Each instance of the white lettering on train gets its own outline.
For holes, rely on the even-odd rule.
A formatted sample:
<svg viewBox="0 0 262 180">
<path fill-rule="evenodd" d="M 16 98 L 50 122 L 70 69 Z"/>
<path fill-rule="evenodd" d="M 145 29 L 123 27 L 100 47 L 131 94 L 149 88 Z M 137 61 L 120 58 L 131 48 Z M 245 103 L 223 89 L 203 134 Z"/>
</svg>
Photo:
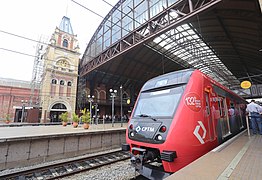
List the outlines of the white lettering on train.
<svg viewBox="0 0 262 180">
<path fill-rule="evenodd" d="M 142 131 L 147 131 L 154 132 L 154 128 L 152 127 L 142 127 Z"/>
<path fill-rule="evenodd" d="M 136 129 L 137 132 L 142 131 L 146 132 L 144 131 L 153 132 L 154 132 L 154 127 L 143 127 L 137 126 Z"/>
</svg>

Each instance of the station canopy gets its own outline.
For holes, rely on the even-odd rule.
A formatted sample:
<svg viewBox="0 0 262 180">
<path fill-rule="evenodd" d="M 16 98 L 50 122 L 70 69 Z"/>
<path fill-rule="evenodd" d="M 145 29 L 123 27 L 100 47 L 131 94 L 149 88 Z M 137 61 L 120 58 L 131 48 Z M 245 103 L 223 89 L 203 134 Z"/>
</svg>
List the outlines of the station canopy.
<svg viewBox="0 0 262 180">
<path fill-rule="evenodd" d="M 112 9 L 99 26 L 88 45 L 81 61 L 80 66 L 80 81 L 83 80 L 93 81 L 98 84 L 104 84 L 108 87 L 117 87 L 134 88 L 137 92 L 145 82 L 149 79 L 156 76 L 173 71 L 189 68 L 193 68 L 198 69 L 212 78 L 243 96 L 262 96 L 262 14 L 261 10 L 262 0 L 149 0 L 120 0 Z M 240 85 L 243 80 L 250 81 L 255 92 L 241 89 Z"/>
</svg>

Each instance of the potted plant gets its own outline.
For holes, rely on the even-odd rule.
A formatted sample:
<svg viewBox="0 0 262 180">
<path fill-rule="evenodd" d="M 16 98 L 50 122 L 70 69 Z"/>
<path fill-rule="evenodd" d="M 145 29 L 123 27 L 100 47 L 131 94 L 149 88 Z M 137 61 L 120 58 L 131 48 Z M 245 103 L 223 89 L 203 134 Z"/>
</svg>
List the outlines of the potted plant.
<svg viewBox="0 0 262 180">
<path fill-rule="evenodd" d="M 73 125 L 74 128 L 78 127 L 79 120 L 79 116 L 75 113 L 73 113 L 73 119 L 72 117 Z"/>
<path fill-rule="evenodd" d="M 68 119 L 68 112 L 65 112 L 59 115 L 59 119 L 62 121 L 62 125 L 65 126 L 67 125 Z"/>
<path fill-rule="evenodd" d="M 81 120 L 84 124 L 83 125 L 84 129 L 88 129 L 89 128 L 89 124 L 91 121 L 90 114 L 91 113 L 87 111 L 85 107 L 84 110 L 81 110 L 82 115 L 81 116 Z"/>
<path fill-rule="evenodd" d="M 10 115 L 8 114 L 6 114 L 5 119 L 6 119 L 5 122 L 7 124 L 11 123 L 10 122 Z"/>
</svg>

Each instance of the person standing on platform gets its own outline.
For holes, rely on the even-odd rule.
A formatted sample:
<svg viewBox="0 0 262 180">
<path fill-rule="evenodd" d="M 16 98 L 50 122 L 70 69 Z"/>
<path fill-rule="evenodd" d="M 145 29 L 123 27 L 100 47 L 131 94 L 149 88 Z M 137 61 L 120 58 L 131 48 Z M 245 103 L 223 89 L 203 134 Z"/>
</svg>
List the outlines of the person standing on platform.
<svg viewBox="0 0 262 180">
<path fill-rule="evenodd" d="M 260 112 L 262 112 L 262 107 L 259 105 L 255 103 L 255 100 L 251 100 L 251 102 L 247 105 L 246 112 L 250 113 L 251 119 L 251 125 L 253 133 L 253 134 L 257 134 L 257 129 L 259 130 L 259 134 L 262 135 L 262 122 L 260 116 Z"/>
</svg>

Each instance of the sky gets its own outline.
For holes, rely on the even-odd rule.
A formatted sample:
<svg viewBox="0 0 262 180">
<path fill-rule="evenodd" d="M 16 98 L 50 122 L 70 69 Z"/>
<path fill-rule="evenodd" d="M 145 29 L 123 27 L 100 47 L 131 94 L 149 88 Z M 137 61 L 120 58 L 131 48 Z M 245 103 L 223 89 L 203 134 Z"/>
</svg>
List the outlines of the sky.
<svg viewBox="0 0 262 180">
<path fill-rule="evenodd" d="M 19 36 L 39 41 L 39 40 L 48 42 L 56 27 L 59 27 L 61 21 L 63 16 L 67 16 L 70 20 L 74 32 L 77 36 L 80 48 L 81 58 L 89 41 L 97 28 L 104 19 L 82 7 L 70 0 L 9 0 L 7 1 L 2 1 L 0 8 L 0 77 L 20 80 L 31 81 L 34 61 L 35 57 L 31 57 L 36 54 L 36 48 L 37 42 L 32 41 L 17 37 Z M 104 17 L 105 17 L 112 8 L 111 6 L 107 4 L 102 0 L 73 0 L 76 2 L 86 7 L 96 13 Z M 114 6 L 119 0 L 104 0 Z"/>
</svg>

